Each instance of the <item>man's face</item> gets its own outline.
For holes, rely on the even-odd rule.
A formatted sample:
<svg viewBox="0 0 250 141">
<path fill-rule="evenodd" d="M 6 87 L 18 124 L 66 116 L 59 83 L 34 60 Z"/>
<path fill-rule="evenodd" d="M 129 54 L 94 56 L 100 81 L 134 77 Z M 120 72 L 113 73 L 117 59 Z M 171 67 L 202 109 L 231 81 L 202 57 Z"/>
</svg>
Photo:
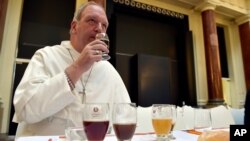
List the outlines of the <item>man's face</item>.
<svg viewBox="0 0 250 141">
<path fill-rule="evenodd" d="M 98 33 L 107 31 L 108 23 L 108 22 L 105 11 L 100 7 L 95 5 L 91 5 L 87 7 L 86 8 L 82 13 L 81 16 L 80 21 L 74 21 L 71 28 L 72 34 L 75 34 L 77 39 L 78 45 L 82 48 L 87 44 L 92 41 L 95 40 L 95 35 Z"/>
</svg>

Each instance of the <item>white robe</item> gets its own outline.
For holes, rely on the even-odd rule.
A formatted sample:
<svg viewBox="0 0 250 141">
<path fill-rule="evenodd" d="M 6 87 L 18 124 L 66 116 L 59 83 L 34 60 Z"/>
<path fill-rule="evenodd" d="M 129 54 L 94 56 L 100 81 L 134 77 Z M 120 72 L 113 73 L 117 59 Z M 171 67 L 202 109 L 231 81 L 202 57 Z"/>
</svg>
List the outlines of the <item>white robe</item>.
<svg viewBox="0 0 250 141">
<path fill-rule="evenodd" d="M 81 126 L 82 122 L 81 111 L 83 95 L 78 93 L 82 91 L 83 87 L 80 80 L 76 83 L 76 87 L 72 92 L 68 84 L 67 79 L 64 73 L 65 68 L 69 66 L 73 61 L 68 50 L 69 49 L 75 61 L 79 54 L 71 45 L 69 41 L 63 41 L 61 45 L 57 45 L 43 48 L 37 51 L 31 59 L 22 79 L 15 92 L 14 99 L 15 113 L 13 121 L 19 123 L 16 136 L 43 135 L 60 135 L 64 134 L 64 129 L 66 125 L 66 119 L 70 119 L 75 124 L 79 124 L 76 126 Z M 82 81 L 83 85 L 86 85 L 86 97 L 83 98 L 86 103 L 110 103 L 111 106 L 112 103 L 131 102 L 126 88 L 119 74 L 108 61 L 100 61 L 95 63 L 88 80 L 87 79 L 90 72 L 90 69 L 82 75 Z"/>
</svg>

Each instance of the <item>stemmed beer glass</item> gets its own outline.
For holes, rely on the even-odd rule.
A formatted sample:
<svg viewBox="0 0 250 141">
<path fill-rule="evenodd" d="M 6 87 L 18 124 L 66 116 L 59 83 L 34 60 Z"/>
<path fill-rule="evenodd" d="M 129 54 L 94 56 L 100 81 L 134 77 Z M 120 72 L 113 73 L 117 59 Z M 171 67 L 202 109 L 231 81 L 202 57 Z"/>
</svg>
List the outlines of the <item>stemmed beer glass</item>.
<svg viewBox="0 0 250 141">
<path fill-rule="evenodd" d="M 116 103 L 114 105 L 112 117 L 113 127 L 116 137 L 118 141 L 130 141 L 132 138 L 134 134 L 136 128 L 137 118 L 137 111 L 136 104 L 134 103 Z"/>
<path fill-rule="evenodd" d="M 107 103 L 86 103 L 85 105 L 84 103 L 83 114 L 83 123 L 84 131 L 88 140 L 89 141 L 100 141 L 104 140 L 106 134 L 109 126 L 109 104 Z"/>
<path fill-rule="evenodd" d="M 173 113 L 172 121 L 172 125 L 171 130 L 168 137 L 170 140 L 175 140 L 176 139 L 173 134 L 173 129 L 175 125 L 177 118 L 177 110 L 176 105 L 171 105 L 172 109 L 172 115 Z"/>
<path fill-rule="evenodd" d="M 168 137 L 167 137 L 170 132 L 172 125 L 172 117 L 173 119 L 172 109 L 171 105 L 165 104 L 153 104 L 152 107 L 152 121 L 153 127 L 157 136 L 157 141 L 163 141 L 168 140 Z"/>
<path fill-rule="evenodd" d="M 96 39 L 103 41 L 107 46 L 109 49 L 109 38 L 107 34 L 108 33 L 97 33 L 96 35 Z M 109 60 L 111 58 L 106 52 L 102 52 L 102 60 Z"/>
</svg>

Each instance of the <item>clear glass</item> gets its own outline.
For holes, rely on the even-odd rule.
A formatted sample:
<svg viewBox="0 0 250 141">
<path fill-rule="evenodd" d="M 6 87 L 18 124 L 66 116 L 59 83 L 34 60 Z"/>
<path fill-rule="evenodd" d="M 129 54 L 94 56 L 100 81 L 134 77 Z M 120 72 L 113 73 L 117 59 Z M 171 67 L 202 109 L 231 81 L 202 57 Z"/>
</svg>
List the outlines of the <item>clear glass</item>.
<svg viewBox="0 0 250 141">
<path fill-rule="evenodd" d="M 104 140 L 105 137 L 109 126 L 109 104 L 107 103 L 86 103 L 84 104 L 83 113 L 83 123 L 84 131 L 88 140 L 89 141 L 100 141 Z"/>
<path fill-rule="evenodd" d="M 212 128 L 211 113 L 210 109 L 205 109 L 197 108 L 195 109 L 194 110 L 194 129 L 197 131 L 203 132 L 209 130 L 213 129 Z"/>
<path fill-rule="evenodd" d="M 66 141 L 85 141 L 86 139 L 86 138 L 83 128 L 82 123 L 76 124 L 74 123 L 69 119 L 66 120 L 65 129 L 65 133 Z"/>
<path fill-rule="evenodd" d="M 176 105 L 170 105 L 172 109 L 172 115 L 173 113 L 172 120 L 172 125 L 171 130 L 168 136 L 168 137 L 170 140 L 174 140 L 177 138 L 173 135 L 173 131 L 177 118 L 177 110 Z"/>
<path fill-rule="evenodd" d="M 107 46 L 109 48 L 110 47 L 109 42 L 110 42 L 109 39 L 108 35 L 105 33 L 97 33 L 96 35 L 96 39 L 103 41 Z M 111 58 L 106 52 L 102 52 L 102 60 L 109 60 Z"/>
<path fill-rule="evenodd" d="M 118 103 L 114 104 L 112 116 L 113 127 L 117 140 L 122 141 L 131 141 L 135 132 L 137 121 L 137 111 L 136 104 L 134 103 Z"/>
<path fill-rule="evenodd" d="M 169 140 L 168 137 L 168 135 L 170 132 L 172 125 L 173 114 L 172 113 L 172 106 L 167 104 L 153 104 L 152 107 L 152 124 L 155 131 L 155 133 L 157 137 L 157 141 L 162 141 Z"/>
</svg>

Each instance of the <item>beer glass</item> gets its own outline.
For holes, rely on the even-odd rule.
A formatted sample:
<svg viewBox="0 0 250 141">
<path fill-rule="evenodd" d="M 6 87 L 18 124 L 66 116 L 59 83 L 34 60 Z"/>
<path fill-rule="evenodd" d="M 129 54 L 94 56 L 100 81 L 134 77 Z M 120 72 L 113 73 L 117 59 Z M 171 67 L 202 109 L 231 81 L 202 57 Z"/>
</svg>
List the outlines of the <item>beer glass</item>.
<svg viewBox="0 0 250 141">
<path fill-rule="evenodd" d="M 116 137 L 118 141 L 130 141 L 132 138 L 134 134 L 136 128 L 137 118 L 137 111 L 136 104 L 134 103 L 118 103 L 114 104 L 112 116 L 113 127 Z"/>
<path fill-rule="evenodd" d="M 153 104 L 152 107 L 152 121 L 153 127 L 155 131 L 157 138 L 158 141 L 166 140 L 168 139 L 167 137 L 170 132 L 172 125 L 172 119 L 173 115 L 172 113 L 172 109 L 171 105 L 165 104 Z"/>
<path fill-rule="evenodd" d="M 66 122 L 65 129 L 65 133 L 66 141 L 81 141 L 86 140 L 86 138 L 83 128 L 82 123 L 77 124 L 77 125 L 73 123 L 70 119 L 67 119 Z"/>
<path fill-rule="evenodd" d="M 109 104 L 107 103 L 86 103 L 85 105 L 84 103 L 83 114 L 83 123 L 84 131 L 88 140 L 89 141 L 100 141 L 104 140 L 106 134 L 109 126 Z"/>
<path fill-rule="evenodd" d="M 172 125 L 171 130 L 168 137 L 170 140 L 175 140 L 176 139 L 173 134 L 173 129 L 175 125 L 177 118 L 177 110 L 176 105 L 170 105 L 172 108 Z"/>
<path fill-rule="evenodd" d="M 97 33 L 96 35 L 96 39 L 103 41 L 107 46 L 109 49 L 109 38 L 107 34 L 105 33 Z M 102 60 L 109 60 L 111 58 L 106 52 L 102 52 Z"/>
</svg>

